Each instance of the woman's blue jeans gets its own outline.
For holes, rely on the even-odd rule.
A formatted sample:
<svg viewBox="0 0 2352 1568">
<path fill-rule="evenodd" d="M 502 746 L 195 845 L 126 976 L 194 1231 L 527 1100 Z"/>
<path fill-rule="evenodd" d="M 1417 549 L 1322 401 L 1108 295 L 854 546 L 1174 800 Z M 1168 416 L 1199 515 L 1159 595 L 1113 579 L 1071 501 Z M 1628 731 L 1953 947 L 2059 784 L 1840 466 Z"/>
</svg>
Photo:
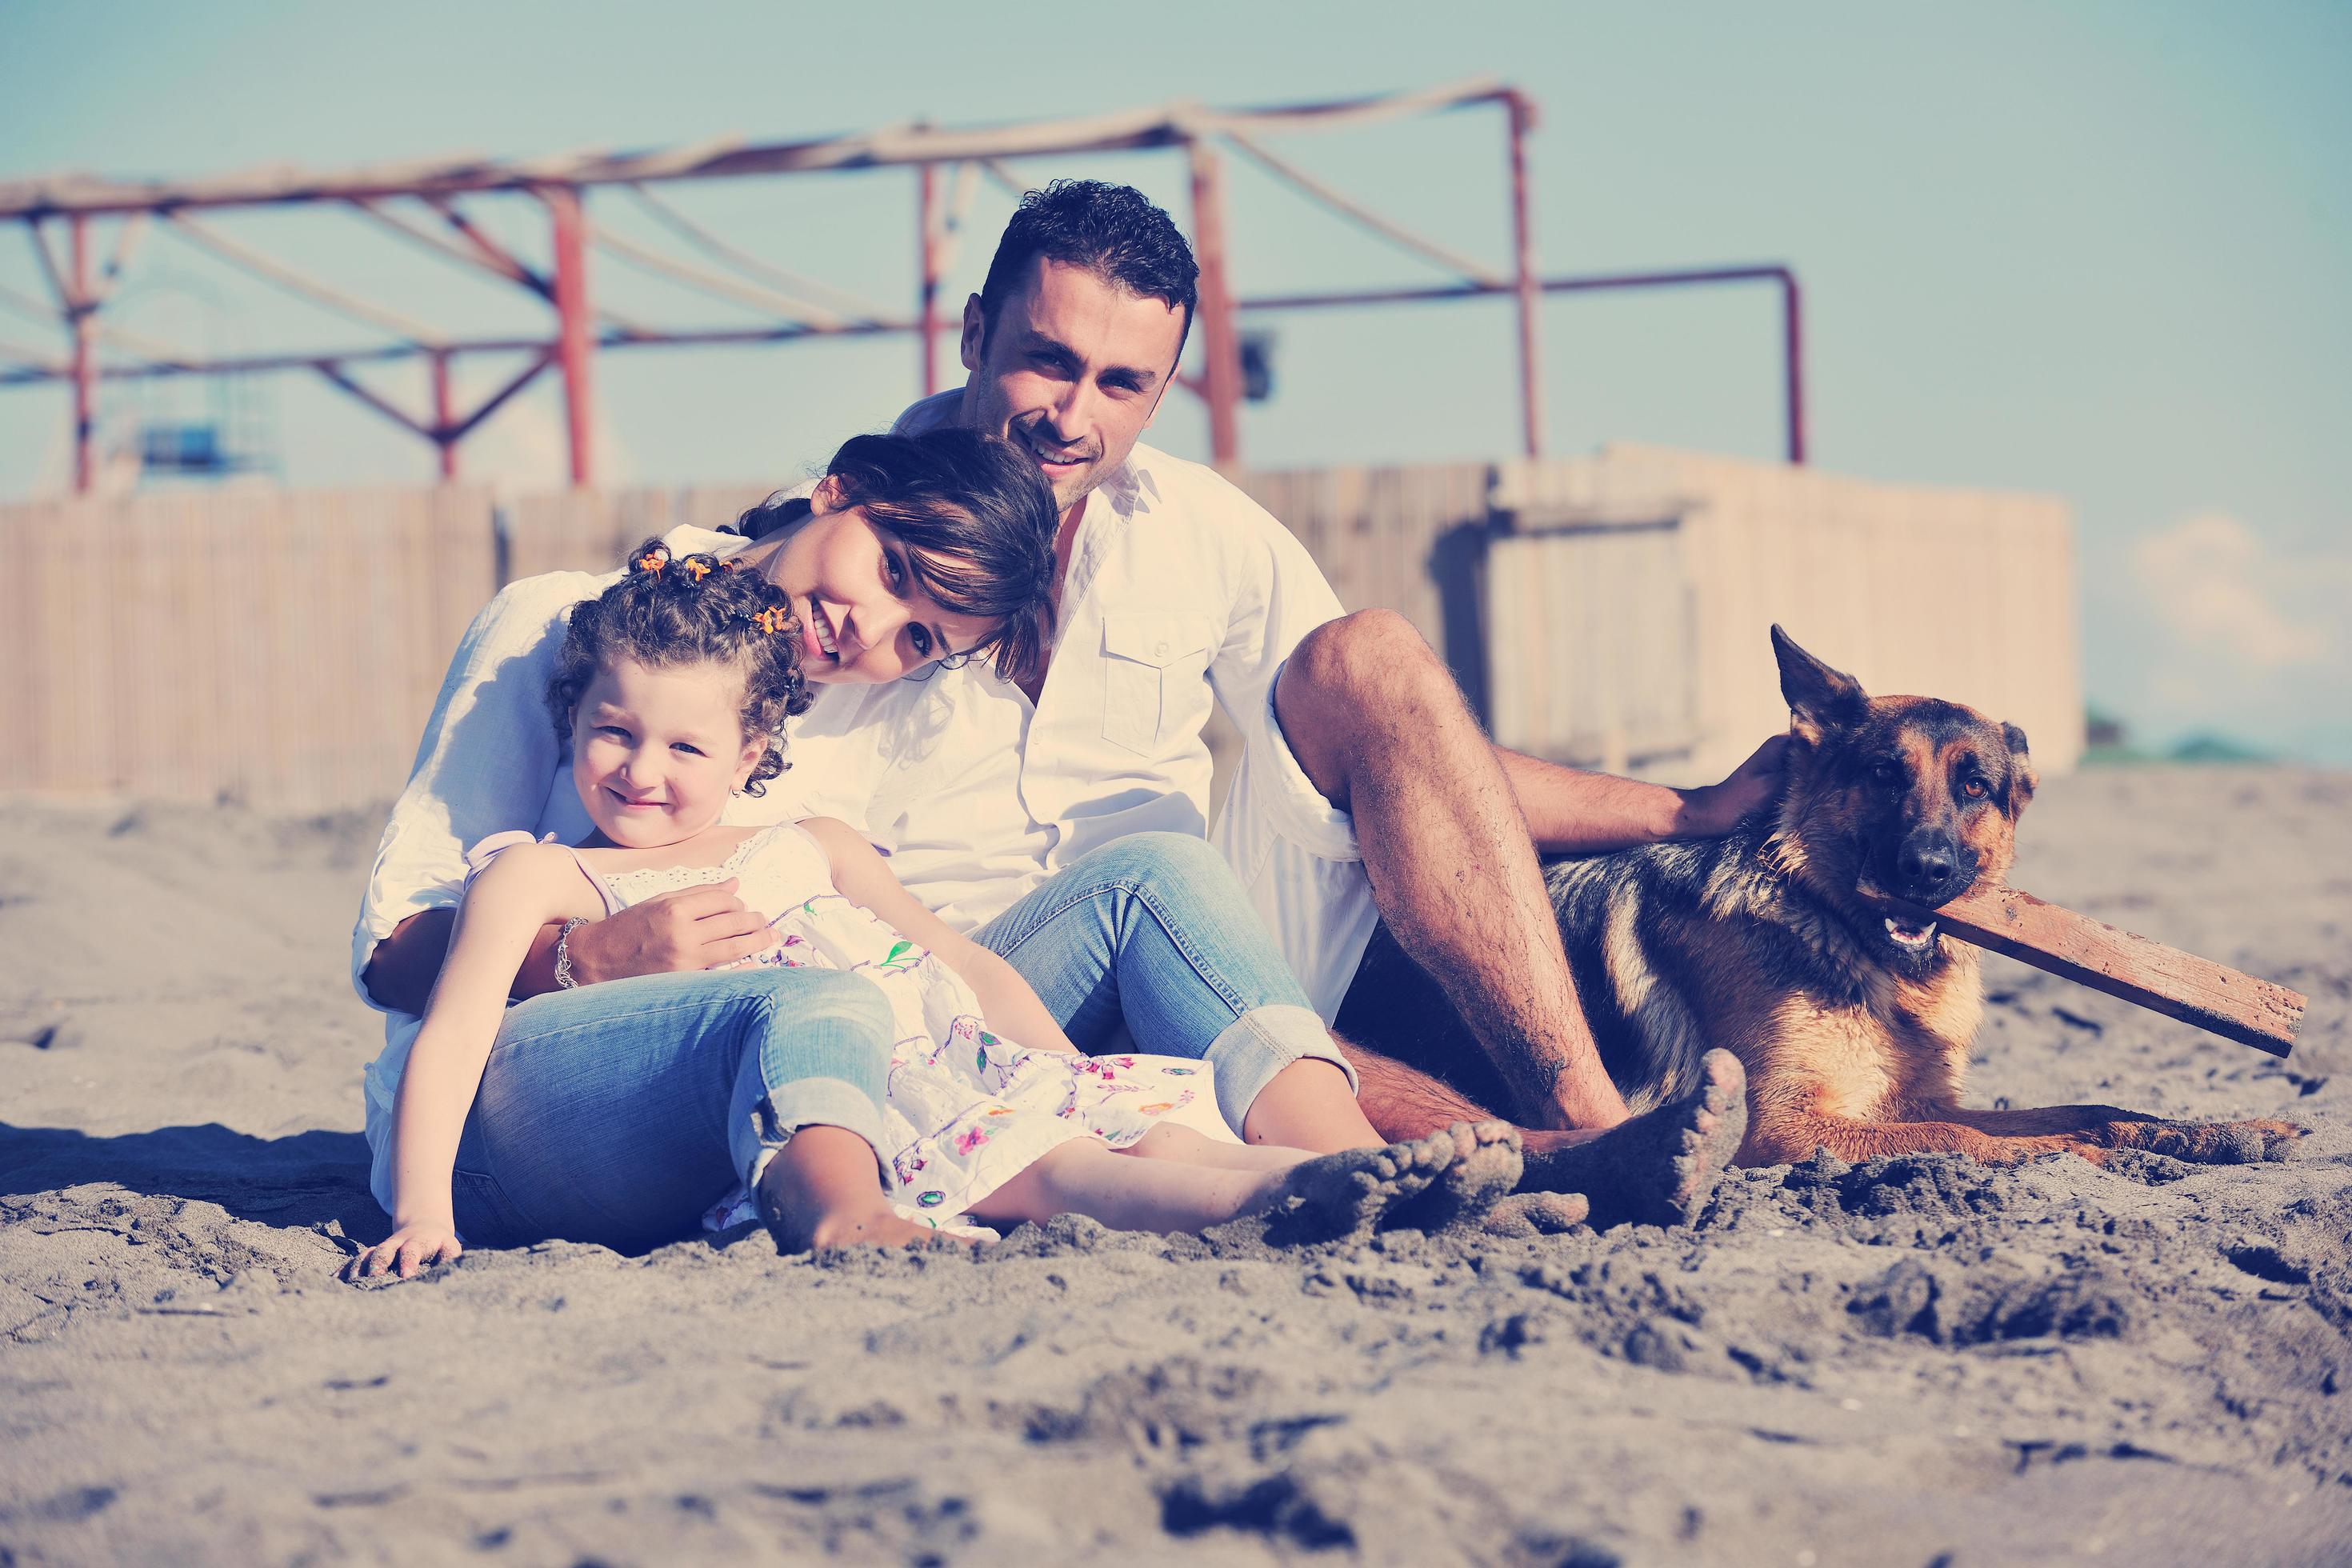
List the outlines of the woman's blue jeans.
<svg viewBox="0 0 2352 1568">
<path fill-rule="evenodd" d="M 1300 1058 L 1326 1059 L 1356 1080 L 1223 857 L 1204 840 L 1174 832 L 1130 835 L 1080 858 L 973 933 L 974 939 L 1007 959 L 1036 992 L 1081 1052 L 1108 1050 L 1123 1021 L 1138 1050 L 1211 1061 L 1220 1111 L 1237 1133 L 1258 1094 L 1277 1073 Z"/>
<path fill-rule="evenodd" d="M 469 1245 L 510 1247 L 553 1237 L 639 1249 L 690 1234 L 703 1211 L 757 1170 L 798 1126 L 838 1125 L 877 1145 L 893 1032 L 883 994 L 854 971 L 761 967 L 646 976 L 540 995 L 509 1008 L 460 1142 L 454 1180 L 457 1229 Z M 974 934 L 1024 974 L 1081 1051 L 1112 1047 L 1122 1022 L 1139 1050 L 1211 1061 L 1221 1111 L 1236 1131 L 1264 1086 L 1291 1062 L 1313 1057 L 1349 1070 L 1219 852 L 1198 837 L 1154 832 L 1117 841 L 1065 868 Z"/>
<path fill-rule="evenodd" d="M 462 1134 L 453 1177 L 458 1234 L 469 1244 L 498 1247 L 558 1237 L 635 1250 L 691 1233 L 701 1213 L 740 1183 L 749 1183 L 795 1128 L 817 1122 L 842 1126 L 877 1143 L 893 1034 L 887 999 L 870 981 L 849 971 L 767 967 L 642 976 L 536 996 L 508 1010 Z"/>
</svg>

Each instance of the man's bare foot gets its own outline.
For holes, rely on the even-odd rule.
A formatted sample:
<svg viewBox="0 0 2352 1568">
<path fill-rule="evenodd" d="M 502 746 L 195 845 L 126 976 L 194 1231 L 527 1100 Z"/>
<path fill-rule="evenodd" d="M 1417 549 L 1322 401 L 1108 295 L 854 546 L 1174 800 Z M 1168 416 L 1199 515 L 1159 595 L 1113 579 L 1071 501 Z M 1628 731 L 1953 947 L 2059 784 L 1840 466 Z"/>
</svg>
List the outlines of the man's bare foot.
<svg viewBox="0 0 2352 1568">
<path fill-rule="evenodd" d="M 1428 1191 L 1462 1156 L 1463 1142 L 1451 1129 L 1419 1139 L 1399 1142 L 1379 1149 L 1349 1150 L 1311 1159 L 1283 1172 L 1272 1184 L 1270 1203 L 1263 1210 L 1212 1228 L 1208 1236 L 1257 1239 L 1275 1246 L 1307 1245 L 1368 1235 L 1396 1205 Z"/>
<path fill-rule="evenodd" d="M 1483 1217 L 1520 1184 L 1523 1167 L 1519 1131 L 1504 1121 L 1454 1123 L 1440 1135 L 1453 1139 L 1456 1157 L 1423 1194 L 1393 1205 L 1380 1222 L 1382 1229 L 1409 1227 L 1434 1233 L 1462 1222 Z"/>
<path fill-rule="evenodd" d="M 1557 1143 L 1544 1134 L 1530 1134 L 1521 1187 L 1523 1191 L 1583 1194 L 1591 1202 L 1591 1222 L 1599 1229 L 1627 1222 L 1673 1226 L 1691 1219 L 1740 1145 L 1747 1127 L 1746 1077 L 1736 1057 L 1717 1048 L 1704 1055 L 1701 1085 L 1684 1100 L 1653 1110 L 1598 1136 Z"/>
</svg>

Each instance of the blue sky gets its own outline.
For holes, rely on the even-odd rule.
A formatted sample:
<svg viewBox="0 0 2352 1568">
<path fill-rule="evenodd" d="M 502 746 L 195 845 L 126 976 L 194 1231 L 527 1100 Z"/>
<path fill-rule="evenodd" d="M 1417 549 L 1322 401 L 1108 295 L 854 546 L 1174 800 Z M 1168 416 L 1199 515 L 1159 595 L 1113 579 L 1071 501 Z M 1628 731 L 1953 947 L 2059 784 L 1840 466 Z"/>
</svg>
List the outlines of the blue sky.
<svg viewBox="0 0 2352 1568">
<path fill-rule="evenodd" d="M 118 174 L 200 174 L 281 160 L 326 166 L 465 151 L 512 154 L 824 134 L 921 117 L 950 125 L 1072 115 L 1178 98 L 1239 105 L 1360 94 L 1496 72 L 1530 91 L 1545 115 L 1533 148 L 1540 262 L 1554 272 L 1786 259 L 1807 289 L 1813 458 L 1826 468 L 1889 479 L 2030 489 L 2064 496 L 2079 517 L 2088 689 L 2150 741 L 2215 729 L 2309 758 L 2352 759 L 2352 7 L 2289 5 L 1450 6 L 1389 23 L 1360 5 L 1192 5 L 1035 14 L 965 5 L 815 6 L 42 5 L 0 0 L 0 178 L 70 169 Z M 1507 312 L 1486 306 L 1283 321 L 1276 400 L 1245 415 L 1245 454 L 1266 466 L 1508 456 L 1516 431 Z M 1545 307 L 1547 442 L 1558 453 L 1629 438 L 1771 458 L 1780 443 L 1773 300 L 1760 289 L 1556 300 Z M 604 355 L 598 374 L 614 477 L 655 481 L 793 479 L 845 431 L 885 422 L 913 389 L 912 348 L 893 342 Z M 912 174 L 908 173 L 667 188 L 680 206 L 781 264 L 894 304 L 912 295 Z M 1498 265 L 1508 253 L 1498 130 L 1492 110 L 1283 143 L 1294 161 L 1385 210 Z M 356 216 L 226 214 L 217 226 L 452 330 L 537 332 L 544 308 L 383 237 Z M 168 237 L 142 250 L 115 320 L 222 352 L 368 341 L 375 333 L 264 291 Z M 1244 167 L 1234 171 L 1234 265 L 1244 291 L 1437 279 L 1430 268 L 1368 243 Z M 429 449 L 324 387 L 290 379 L 256 389 L 293 482 L 407 481 L 429 476 Z M 0 390 L 0 496 L 55 489 L 66 470 L 62 395 Z M 486 426 L 468 468 L 522 487 L 557 479 L 559 408 L 546 384 Z M 664 322 L 751 321 L 597 258 L 599 300 Z M 1023 164 L 1028 175 L 1094 173 L 1134 181 L 1181 210 L 1181 166 L 1167 153 Z M 950 288 L 974 287 L 1010 199 L 983 185 Z M 518 247 L 541 249 L 543 223 L 523 201 L 499 198 L 481 209 Z M 1171 402 L 1154 438 L 1190 455 L 1206 445 L 1197 409 Z M 194 388 L 107 405 L 117 419 L 205 411 Z M 0 243 L 0 286 L 41 291 L 28 250 Z M 599 198 L 599 221 L 656 237 L 625 201 Z M 39 345 L 43 329 L 0 310 L 0 342 Z M 421 402 L 421 372 L 382 384 Z"/>
</svg>

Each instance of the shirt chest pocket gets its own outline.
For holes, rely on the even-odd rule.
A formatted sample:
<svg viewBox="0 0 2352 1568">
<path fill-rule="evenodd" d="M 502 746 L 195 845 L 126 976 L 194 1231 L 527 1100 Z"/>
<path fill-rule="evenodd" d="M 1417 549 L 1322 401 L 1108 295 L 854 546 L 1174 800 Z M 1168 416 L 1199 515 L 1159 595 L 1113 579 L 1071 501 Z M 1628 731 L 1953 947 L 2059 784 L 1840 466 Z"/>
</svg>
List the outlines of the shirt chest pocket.
<svg viewBox="0 0 2352 1568">
<path fill-rule="evenodd" d="M 1206 616 L 1173 612 L 1120 612 L 1105 616 L 1103 637 L 1105 700 L 1103 734 L 1111 742 L 1143 755 L 1156 755 L 1174 737 L 1205 721 L 1211 700 L 1205 679 L 1212 627 Z"/>
</svg>

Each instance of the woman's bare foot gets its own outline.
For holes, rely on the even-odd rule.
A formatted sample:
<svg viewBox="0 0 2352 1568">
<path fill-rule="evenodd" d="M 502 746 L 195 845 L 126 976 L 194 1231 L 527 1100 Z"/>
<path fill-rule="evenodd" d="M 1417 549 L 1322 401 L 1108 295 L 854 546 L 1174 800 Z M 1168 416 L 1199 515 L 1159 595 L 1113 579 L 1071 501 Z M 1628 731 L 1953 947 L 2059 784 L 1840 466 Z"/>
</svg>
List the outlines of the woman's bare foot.
<svg viewBox="0 0 2352 1568">
<path fill-rule="evenodd" d="M 1747 1127 L 1746 1079 L 1738 1060 L 1728 1052 L 1715 1048 L 1702 1058 L 1702 1082 L 1684 1100 L 1646 1112 L 1602 1133 L 1555 1142 L 1549 1134 L 1530 1133 L 1521 1187 L 1525 1191 L 1585 1194 L 1591 1205 L 1591 1221 L 1598 1229 L 1626 1222 L 1674 1226 L 1692 1219 L 1740 1145 Z"/>
<path fill-rule="evenodd" d="M 1484 1148 L 1475 1135 L 1457 1139 L 1455 1128 L 1418 1139 L 1398 1142 L 1379 1149 L 1357 1149 L 1324 1155 L 1295 1165 L 1269 1183 L 1267 1206 L 1213 1229 L 1210 1236 L 1244 1235 L 1274 1246 L 1308 1245 L 1369 1235 L 1397 1205 L 1429 1191 L 1464 1155 L 1465 1147 Z"/>
<path fill-rule="evenodd" d="M 1410 1227 L 1434 1233 L 1467 1220 L 1482 1218 L 1521 1184 L 1523 1168 L 1520 1131 L 1504 1121 L 1454 1123 L 1439 1135 L 1453 1140 L 1456 1156 L 1424 1193 L 1395 1205 L 1381 1219 L 1381 1228 Z"/>
</svg>

